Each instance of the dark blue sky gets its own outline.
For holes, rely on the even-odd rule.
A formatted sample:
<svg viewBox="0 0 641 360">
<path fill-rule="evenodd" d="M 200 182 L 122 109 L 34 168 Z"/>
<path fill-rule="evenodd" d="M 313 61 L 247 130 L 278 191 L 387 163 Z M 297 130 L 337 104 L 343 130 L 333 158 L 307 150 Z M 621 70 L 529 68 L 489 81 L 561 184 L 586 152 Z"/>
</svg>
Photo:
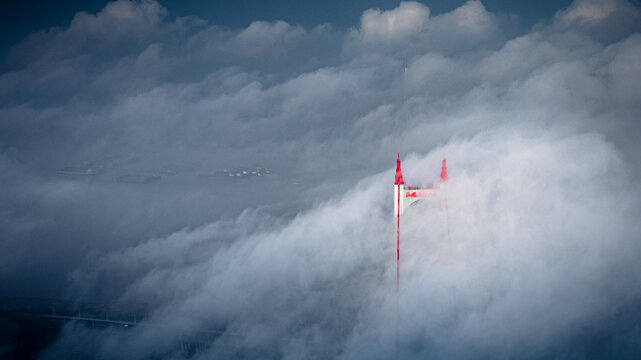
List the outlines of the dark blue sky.
<svg viewBox="0 0 641 360">
<path fill-rule="evenodd" d="M 357 25 L 362 12 L 369 8 L 391 9 L 399 4 L 399 0 L 356 0 L 352 1 L 332 0 L 321 1 L 307 0 L 279 0 L 275 1 L 247 0 L 226 1 L 160 0 L 169 10 L 170 16 L 196 15 L 216 24 L 231 27 L 243 27 L 255 20 L 284 20 L 293 24 L 300 24 L 308 28 L 323 23 L 331 23 L 340 29 Z M 0 47 L 5 50 L 18 42 L 33 31 L 48 29 L 55 26 L 66 27 L 77 11 L 86 11 L 92 13 L 98 12 L 108 2 L 103 0 L 40 1 L 36 0 L 1 0 L 0 5 L 0 33 L 2 34 Z M 529 26 L 541 19 L 548 18 L 556 11 L 569 5 L 571 0 L 514 1 L 508 0 L 486 0 L 482 2 L 490 12 L 498 13 L 510 12 L 518 15 L 523 26 Z M 433 14 L 450 11 L 466 2 L 466 0 L 420 0 L 429 6 Z"/>
</svg>

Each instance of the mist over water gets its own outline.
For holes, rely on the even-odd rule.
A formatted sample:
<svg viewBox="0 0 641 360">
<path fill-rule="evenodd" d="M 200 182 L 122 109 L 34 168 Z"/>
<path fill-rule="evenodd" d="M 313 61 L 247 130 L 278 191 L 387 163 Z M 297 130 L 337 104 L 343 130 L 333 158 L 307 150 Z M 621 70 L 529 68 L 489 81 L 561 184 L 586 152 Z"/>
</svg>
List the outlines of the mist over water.
<svg viewBox="0 0 641 360">
<path fill-rule="evenodd" d="M 431 16 L 428 6 L 404 1 L 395 9 L 364 9 L 360 23 L 343 33 L 326 24 L 312 29 L 281 22 L 255 22 L 243 29 L 224 29 L 196 17 L 174 18 L 156 1 L 118 1 L 107 4 L 98 14 L 78 13 L 69 26 L 33 33 L 3 58 L 0 79 L 0 284 L 1 297 L 68 298 L 78 302 L 97 302 L 143 315 L 140 324 L 125 331 L 116 328 L 94 329 L 70 323 L 41 355 L 45 358 L 214 358 L 619 358 L 637 358 L 641 350 L 638 306 L 641 300 L 640 234 L 639 147 L 641 104 L 641 9 L 632 2 L 580 0 L 524 33 L 515 32 L 514 16 L 489 13 L 480 1 L 471 1 L 449 13 Z M 400 150 L 406 184 L 428 186 L 437 183 L 442 158 L 446 156 L 450 180 L 447 187 L 448 217 L 443 196 L 414 204 L 401 219 L 401 291 L 396 295 L 395 225 L 392 202 L 394 159 Z M 147 184 L 121 182 L 122 176 L 166 169 L 169 164 L 197 164 L 197 169 L 169 174 Z M 270 175 L 234 179 L 203 180 L 199 175 L 252 167 L 269 168 Z M 111 158 L 89 181 L 55 173 L 65 167 L 83 168 Z M 185 351 L 184 343 L 205 343 L 197 352 Z"/>
</svg>

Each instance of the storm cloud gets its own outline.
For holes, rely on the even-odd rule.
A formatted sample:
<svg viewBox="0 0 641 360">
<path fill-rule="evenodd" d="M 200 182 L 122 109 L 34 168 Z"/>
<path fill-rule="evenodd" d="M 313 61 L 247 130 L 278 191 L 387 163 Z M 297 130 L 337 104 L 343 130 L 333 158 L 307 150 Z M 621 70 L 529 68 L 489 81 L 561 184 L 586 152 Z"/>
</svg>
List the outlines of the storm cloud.
<svg viewBox="0 0 641 360">
<path fill-rule="evenodd" d="M 514 15 L 490 13 L 480 1 L 470 1 L 451 12 L 434 15 L 425 4 L 402 1 L 396 9 L 364 9 L 359 24 L 345 32 L 327 24 L 308 29 L 281 21 L 257 21 L 242 29 L 221 28 L 195 16 L 175 18 L 158 2 L 118 0 L 95 14 L 79 12 L 68 26 L 33 33 L 2 59 L 0 82 L 0 230 L 1 296 L 71 297 L 80 302 L 100 302 L 146 315 L 139 325 L 127 331 L 67 325 L 42 357 L 155 358 L 516 358 L 637 358 L 641 350 L 639 335 L 641 288 L 637 255 L 641 250 L 639 168 L 641 124 L 641 8 L 624 0 L 579 0 L 528 30 L 519 32 Z M 398 299 L 395 290 L 395 221 L 392 217 L 392 169 L 397 152 L 401 152 L 406 183 L 430 186 L 438 177 L 442 157 L 448 158 L 448 217 L 443 197 L 416 204 L 401 220 L 401 285 Z M 270 168 L 270 176 L 234 181 L 204 182 L 191 173 L 166 176 L 152 184 L 126 184 L 114 180 L 125 174 L 180 162 L 199 163 L 201 173 L 247 165 Z M 105 167 L 89 182 L 55 175 L 55 170 L 108 158 L 127 159 Z M 180 345 L 206 333 L 206 346 L 194 354 Z"/>
</svg>

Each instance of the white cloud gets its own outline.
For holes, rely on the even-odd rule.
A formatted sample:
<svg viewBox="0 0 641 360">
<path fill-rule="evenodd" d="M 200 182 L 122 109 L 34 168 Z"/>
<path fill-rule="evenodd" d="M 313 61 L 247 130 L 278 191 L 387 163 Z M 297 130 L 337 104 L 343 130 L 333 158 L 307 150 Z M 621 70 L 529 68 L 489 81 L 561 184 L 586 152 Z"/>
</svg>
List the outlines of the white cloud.
<svg viewBox="0 0 641 360">
<path fill-rule="evenodd" d="M 437 169 L 442 152 L 450 157 L 451 180 L 448 191 L 453 250 L 448 245 L 443 199 L 413 207 L 402 220 L 400 324 L 400 356 L 404 358 L 437 356 L 466 357 L 478 355 L 517 356 L 525 346 L 531 355 L 545 354 L 552 343 L 567 341 L 581 329 L 607 314 L 614 298 L 640 295 L 637 290 L 618 286 L 605 294 L 597 289 L 611 285 L 611 276 L 628 283 L 639 268 L 630 249 L 635 249 L 634 234 L 638 229 L 626 195 L 615 189 L 628 184 L 618 151 L 600 137 L 591 134 L 557 138 L 546 135 L 521 135 L 505 129 L 494 129 L 471 139 L 453 141 L 423 157 L 416 157 L 403 163 L 406 169 Z M 116 278 L 132 278 L 136 281 L 123 284 L 123 301 L 158 304 L 149 321 L 201 329 L 222 321 L 229 331 L 211 351 L 211 355 L 236 346 L 286 354 L 292 341 L 306 358 L 328 353 L 333 356 L 387 358 L 394 352 L 394 228 L 389 213 L 389 171 L 384 172 L 354 186 L 338 199 L 331 200 L 274 230 L 242 231 L 262 221 L 253 214 L 244 214 L 233 224 L 221 222 L 191 231 L 186 230 L 112 254 L 86 267 L 93 275 L 81 278 L 83 283 L 96 283 L 97 274 L 107 273 Z M 148 348 L 164 353 L 182 336 L 176 331 L 162 343 L 147 343 Z M 223 338 L 243 334 L 241 343 L 225 344 Z M 146 328 L 150 334 L 163 329 Z"/>
<path fill-rule="evenodd" d="M 232 40 L 233 46 L 239 48 L 240 54 L 257 55 L 263 53 L 267 50 L 271 50 L 276 49 L 280 50 L 292 42 L 300 40 L 305 34 L 305 30 L 298 26 L 294 27 L 282 21 L 271 23 L 263 21 L 256 21 L 249 25 L 249 27 L 243 30 Z"/>
<path fill-rule="evenodd" d="M 429 8 L 421 4 L 412 2 L 403 2 L 395 9 L 384 11 L 371 9 L 364 12 L 361 18 L 361 24 L 359 28 L 350 31 L 344 46 L 345 53 L 359 57 L 359 61 L 377 54 L 395 55 L 405 57 L 415 56 L 431 52 L 441 52 L 451 54 L 458 54 L 462 52 L 473 53 L 482 49 L 487 49 L 488 45 L 497 46 L 504 37 L 499 20 L 492 14 L 488 12 L 480 1 L 469 1 L 451 12 L 434 16 L 430 16 Z M 372 61 L 381 61 L 377 57 Z"/>
<path fill-rule="evenodd" d="M 2 279 L 13 290 L 27 288 L 12 275 L 33 276 L 36 292 L 46 285 L 72 288 L 71 295 L 123 305 L 142 306 L 148 324 L 163 323 L 170 327 L 139 326 L 128 334 L 68 328 L 46 354 L 115 357 L 125 349 L 134 357 L 180 357 L 180 342 L 189 337 L 187 330 L 219 329 L 224 332 L 201 357 L 232 354 L 238 357 L 449 358 L 500 357 L 546 357 L 572 350 L 588 357 L 592 340 L 608 343 L 620 325 L 626 332 L 618 341 L 639 353 L 633 327 L 613 314 L 631 314 L 641 296 L 637 275 L 638 234 L 639 116 L 641 72 L 638 61 L 641 43 L 629 3 L 619 3 L 601 19 L 584 20 L 583 0 L 517 38 L 509 38 L 496 16 L 475 0 L 447 13 L 431 17 L 426 6 L 406 1 L 393 10 L 365 10 L 359 28 L 342 33 L 325 26 L 310 31 L 282 22 L 255 22 L 243 29 L 225 30 L 197 19 L 171 19 L 158 3 L 117 1 L 95 15 L 79 14 L 68 28 L 36 34 L 15 49 L 9 70 L 1 75 L 0 141 L 3 190 L 0 230 L 12 238 Z M 441 156 L 447 156 L 450 169 L 449 202 L 453 244 L 451 254 L 446 241 L 446 220 L 439 202 L 414 206 L 403 220 L 401 321 L 399 355 L 395 354 L 394 223 L 390 217 L 391 173 L 397 150 L 403 155 L 405 181 L 427 185 L 438 176 Z M 133 187 L 115 182 L 116 172 L 142 172 L 173 161 L 201 161 L 202 173 L 255 163 L 272 169 L 272 175 L 257 182 L 197 183 L 195 174 L 168 176 L 150 186 Z M 91 183 L 51 177 L 56 168 L 122 152 L 140 155 L 140 162 L 110 170 Z M 122 34 L 103 31 L 116 25 L 143 30 L 132 47 Z M 27 265 L 35 260 L 62 282 L 44 281 Z M 112 42 L 110 46 L 83 47 L 92 36 Z M 52 250 L 67 257 L 50 259 Z M 30 262 L 18 260 L 31 253 Z"/>
<path fill-rule="evenodd" d="M 411 2 L 401 2 L 399 7 L 391 10 L 383 11 L 379 9 L 369 9 L 363 13 L 361 19 L 360 32 L 366 41 L 385 40 L 391 40 L 418 33 L 422 30 L 430 15 L 429 8 L 417 2 L 409 1 Z"/>
<path fill-rule="evenodd" d="M 578 22 L 599 22 L 616 12 L 629 12 L 639 15 L 639 9 L 626 0 L 576 0 L 567 9 L 560 11 L 556 14 L 556 18 L 560 21 L 565 23 Z"/>
<path fill-rule="evenodd" d="M 487 31 L 487 28 L 495 28 L 495 21 L 492 14 L 487 11 L 481 1 L 472 0 L 451 12 L 443 15 L 442 16 L 443 21 L 450 23 L 450 26 L 472 32 L 482 32 Z"/>
<path fill-rule="evenodd" d="M 126 0 L 119 0 L 107 4 L 98 14 L 94 15 L 83 12 L 77 13 L 70 25 L 68 31 L 81 35 L 91 35 L 103 37 L 111 33 L 124 32 L 135 30 L 141 30 L 150 25 L 158 24 L 167 14 L 167 10 L 158 3 L 154 1 L 148 0 L 134 2 Z M 134 36 L 137 34 L 129 34 Z"/>
<path fill-rule="evenodd" d="M 584 34 L 589 36 L 594 39 L 603 43 L 613 43 L 621 40 L 633 33 L 641 31 L 641 10 L 631 2 L 624 0 L 578 0 L 573 2 L 569 8 L 565 10 L 558 11 L 553 18 L 553 25 L 568 30 L 572 29 L 577 30 Z"/>
</svg>

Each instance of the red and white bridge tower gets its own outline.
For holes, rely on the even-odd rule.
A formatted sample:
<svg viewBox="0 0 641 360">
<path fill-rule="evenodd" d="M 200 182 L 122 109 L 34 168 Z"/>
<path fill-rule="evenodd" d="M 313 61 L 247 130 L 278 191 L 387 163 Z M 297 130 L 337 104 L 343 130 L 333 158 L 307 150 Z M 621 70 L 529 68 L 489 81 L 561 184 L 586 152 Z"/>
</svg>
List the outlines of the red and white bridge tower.
<svg viewBox="0 0 641 360">
<path fill-rule="evenodd" d="M 439 183 L 431 187 L 421 187 L 405 185 L 402 174 L 400 156 L 400 152 L 397 158 L 397 162 L 394 189 L 394 214 L 397 218 L 397 290 L 398 292 L 399 280 L 400 244 L 400 217 L 411 204 L 421 199 L 436 198 L 441 189 L 444 195 L 446 211 L 448 211 L 446 188 L 448 180 L 448 176 L 446 164 L 446 160 L 442 159 L 442 168 Z M 451 248 L 451 243 L 449 227 L 449 214 L 447 214 L 448 230 L 448 238 Z"/>
</svg>

